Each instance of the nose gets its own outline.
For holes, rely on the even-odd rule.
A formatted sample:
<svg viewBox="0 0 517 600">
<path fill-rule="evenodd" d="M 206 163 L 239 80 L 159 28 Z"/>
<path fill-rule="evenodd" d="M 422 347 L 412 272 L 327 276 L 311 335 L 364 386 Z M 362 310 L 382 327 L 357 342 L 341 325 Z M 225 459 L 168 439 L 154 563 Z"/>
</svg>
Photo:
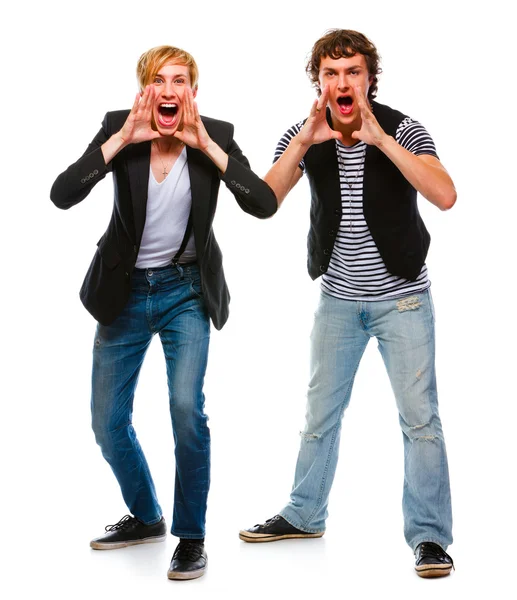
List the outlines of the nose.
<svg viewBox="0 0 517 600">
<path fill-rule="evenodd" d="M 339 74 L 338 83 L 338 87 L 339 91 L 343 92 L 347 90 L 349 86 L 348 83 L 346 74 L 342 72 L 342 73 Z"/>
<path fill-rule="evenodd" d="M 162 96 L 167 99 L 172 99 L 175 95 L 175 91 L 174 86 L 172 81 L 166 81 L 162 87 Z"/>
</svg>

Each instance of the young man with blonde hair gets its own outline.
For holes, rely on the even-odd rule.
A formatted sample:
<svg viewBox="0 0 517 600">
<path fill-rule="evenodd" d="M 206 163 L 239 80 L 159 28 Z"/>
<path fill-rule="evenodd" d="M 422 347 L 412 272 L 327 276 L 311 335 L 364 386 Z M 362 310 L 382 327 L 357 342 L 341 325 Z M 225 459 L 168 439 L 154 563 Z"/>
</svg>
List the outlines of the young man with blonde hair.
<svg viewBox="0 0 517 600">
<path fill-rule="evenodd" d="M 405 472 L 403 498 L 405 538 L 416 554 L 416 571 L 422 578 L 449 575 L 453 561 L 445 551 L 452 540 L 452 518 L 446 450 L 438 409 L 434 361 L 434 315 L 425 260 L 430 239 L 417 208 L 417 191 L 443 211 L 452 207 L 457 196 L 451 179 L 437 157 L 433 140 L 420 123 L 375 101 L 380 62 L 376 48 L 363 34 L 349 30 L 331 30 L 315 44 L 306 70 L 319 95 L 307 119 L 288 130 L 276 148 L 275 163 L 265 178 L 281 202 L 305 172 L 311 187 L 311 221 L 308 239 L 308 268 L 312 279 L 322 277 L 320 302 L 316 314 L 311 340 L 311 371 L 306 418 L 290 501 L 274 518 L 239 533 L 245 542 L 268 542 L 289 538 L 312 538 L 324 535 L 329 495 L 337 463 L 342 416 L 349 402 L 355 373 L 369 339 L 376 337 L 396 398 L 404 442 Z"/>
<path fill-rule="evenodd" d="M 204 406 L 203 383 L 207 363 L 211 320 L 217 329 L 222 328 L 228 318 L 229 295 L 222 266 L 222 255 L 212 228 L 220 181 L 224 181 L 244 211 L 263 219 L 275 213 L 278 204 L 270 187 L 250 170 L 249 164 L 233 137 L 232 124 L 200 116 L 194 101 L 198 88 L 198 68 L 188 52 L 169 46 L 160 46 L 142 54 L 136 71 L 140 90 L 131 109 L 107 113 L 101 128 L 81 158 L 55 179 L 50 198 L 60 208 L 67 209 L 83 200 L 100 180 L 112 171 L 114 182 L 114 208 L 110 223 L 101 239 L 81 289 L 81 301 L 98 322 L 93 351 L 92 394 L 92 421 L 96 440 L 118 481 L 130 513 L 91 542 L 91 548 L 103 550 L 165 540 L 166 527 L 147 462 L 132 424 L 133 398 L 143 359 L 154 334 L 159 334 L 165 355 L 176 460 L 175 493 L 171 533 L 180 538 L 168 572 L 169 579 L 191 579 L 203 575 L 208 560 L 204 548 L 206 506 L 210 479 L 210 437 Z"/>
</svg>

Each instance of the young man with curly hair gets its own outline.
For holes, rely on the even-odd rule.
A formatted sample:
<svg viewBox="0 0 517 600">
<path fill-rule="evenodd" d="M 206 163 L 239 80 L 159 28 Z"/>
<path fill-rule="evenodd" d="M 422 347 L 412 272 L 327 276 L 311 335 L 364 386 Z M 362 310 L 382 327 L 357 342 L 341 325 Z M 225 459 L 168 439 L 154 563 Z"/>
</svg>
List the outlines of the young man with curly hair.
<svg viewBox="0 0 517 600">
<path fill-rule="evenodd" d="M 305 172 L 309 180 L 311 192 L 310 229 L 308 239 L 308 269 L 313 280 L 321 276 L 321 294 L 311 337 L 311 367 L 306 418 L 290 500 L 280 513 L 262 524 L 240 532 L 240 538 L 247 542 L 268 542 L 289 538 L 315 538 L 324 535 L 329 495 L 337 464 L 342 415 L 349 403 L 355 374 L 369 339 L 376 337 L 397 402 L 404 443 L 405 468 L 403 502 L 405 539 L 416 554 L 416 571 L 422 578 L 449 575 L 453 561 L 445 551 L 452 542 L 452 519 L 447 457 L 438 408 L 435 372 L 434 314 L 425 259 L 431 241 L 417 208 L 417 192 L 443 211 L 451 208 L 457 199 L 453 182 L 438 158 L 432 138 L 420 123 L 396 110 L 375 101 L 380 70 L 377 49 L 363 34 L 349 30 L 331 30 L 315 44 L 306 70 L 319 95 L 307 119 L 290 128 L 277 145 L 274 165 L 265 178 L 276 194 L 279 205 Z"/>
</svg>

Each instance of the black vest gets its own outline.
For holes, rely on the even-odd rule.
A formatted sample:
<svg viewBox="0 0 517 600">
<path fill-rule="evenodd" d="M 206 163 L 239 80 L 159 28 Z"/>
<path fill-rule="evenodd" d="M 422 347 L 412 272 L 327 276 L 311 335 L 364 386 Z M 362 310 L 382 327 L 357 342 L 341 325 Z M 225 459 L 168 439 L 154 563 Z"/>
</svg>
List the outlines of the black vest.
<svg viewBox="0 0 517 600">
<path fill-rule="evenodd" d="M 391 274 L 415 281 L 425 261 L 430 242 L 430 236 L 420 216 L 417 205 L 417 193 L 395 165 L 375 146 L 368 145 L 366 150 L 363 185 L 363 211 L 369 229 L 387 269 Z M 337 154 L 334 139 L 323 143 L 311 146 L 305 155 L 304 159 L 311 190 L 311 222 L 308 237 L 308 268 L 311 278 L 315 279 L 327 271 L 341 220 L 342 204 Z M 383 130 L 389 135 L 395 137 L 396 130 L 406 115 L 373 101 L 373 112 Z M 332 127 L 330 113 L 327 108 L 327 120 Z"/>
</svg>

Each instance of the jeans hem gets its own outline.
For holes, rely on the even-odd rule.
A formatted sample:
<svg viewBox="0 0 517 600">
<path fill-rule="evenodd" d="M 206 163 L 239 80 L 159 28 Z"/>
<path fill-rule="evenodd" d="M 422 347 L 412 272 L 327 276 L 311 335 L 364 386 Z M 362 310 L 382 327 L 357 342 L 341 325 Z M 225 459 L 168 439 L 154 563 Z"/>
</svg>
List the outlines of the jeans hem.
<svg viewBox="0 0 517 600">
<path fill-rule="evenodd" d="M 151 526 L 156 524 L 160 522 L 162 518 L 162 515 L 158 516 L 155 520 L 150 521 L 146 521 L 141 518 L 137 515 L 132 515 L 134 516 L 145 525 L 147 526 Z"/>
<path fill-rule="evenodd" d="M 437 544 L 445 551 L 447 550 L 448 544 L 442 540 L 437 537 L 427 536 L 421 536 L 415 540 L 407 543 L 411 547 L 414 553 L 417 547 L 424 542 L 431 542 Z"/>
<path fill-rule="evenodd" d="M 325 529 L 316 529 L 308 528 L 303 526 L 290 516 L 290 514 L 288 511 L 288 506 L 278 513 L 282 517 L 290 524 L 294 527 L 306 533 L 320 533 L 325 532 Z"/>
<path fill-rule="evenodd" d="M 171 534 L 176 537 L 179 538 L 184 539 L 201 540 L 205 538 L 205 534 L 197 534 L 183 533 L 173 529 L 171 529 Z"/>
</svg>

